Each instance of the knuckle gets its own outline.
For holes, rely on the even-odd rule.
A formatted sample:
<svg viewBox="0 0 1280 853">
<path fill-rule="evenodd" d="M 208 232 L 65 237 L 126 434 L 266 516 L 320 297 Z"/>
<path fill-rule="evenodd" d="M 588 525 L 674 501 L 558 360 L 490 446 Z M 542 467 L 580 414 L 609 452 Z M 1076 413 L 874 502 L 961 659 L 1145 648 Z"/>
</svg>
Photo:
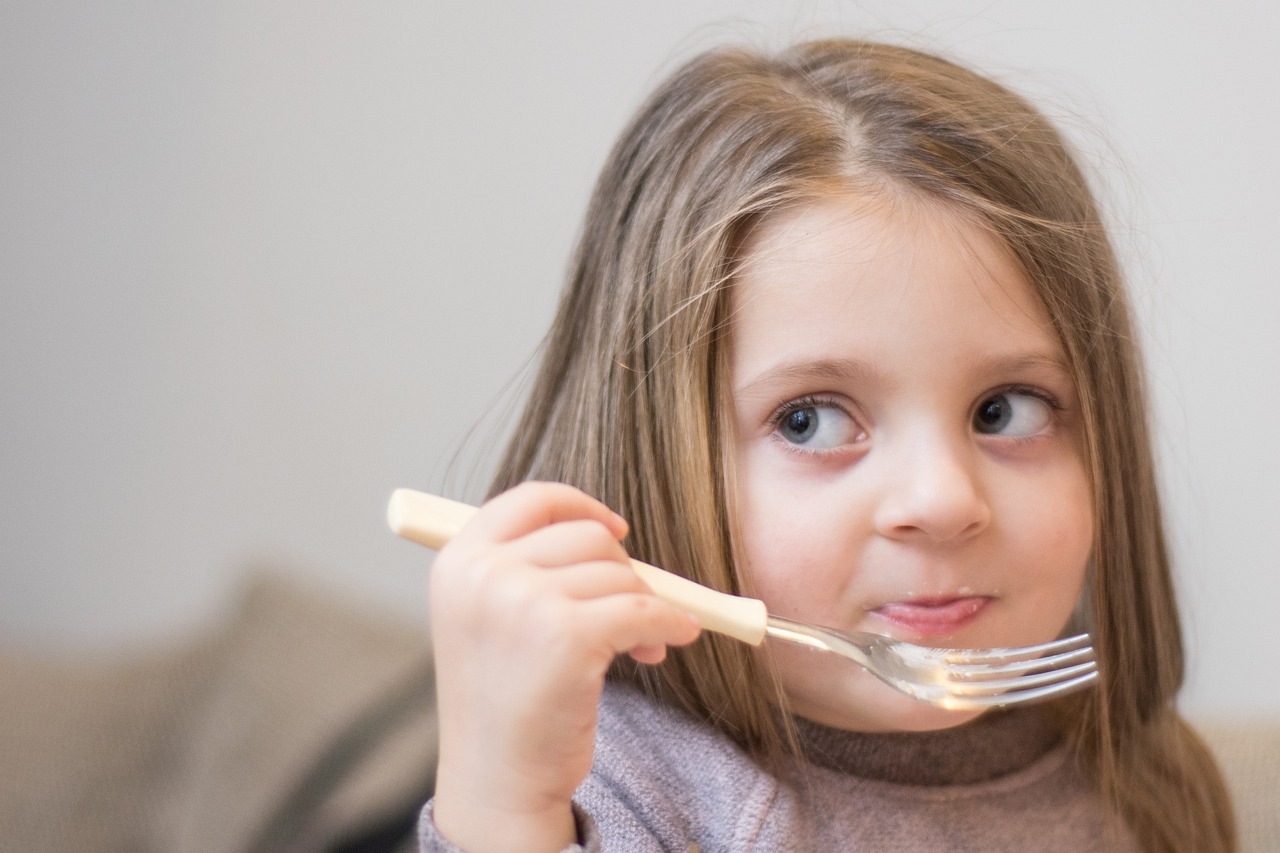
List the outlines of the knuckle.
<svg viewBox="0 0 1280 853">
<path fill-rule="evenodd" d="M 577 490 L 565 484 L 551 481 L 537 480 L 528 480 L 520 483 L 508 490 L 508 494 L 519 496 L 522 500 L 543 501 L 549 501 L 575 493 Z"/>
<path fill-rule="evenodd" d="M 596 519 L 587 519 L 580 522 L 583 539 L 594 549 L 603 554 L 610 554 L 623 559 L 627 554 L 615 535 L 603 521 Z"/>
<path fill-rule="evenodd" d="M 615 564 L 604 564 L 603 568 L 611 574 L 610 582 L 613 588 L 619 593 L 631 596 L 644 596 L 649 594 L 649 590 L 637 576 L 626 567 Z"/>
<path fill-rule="evenodd" d="M 516 496 L 526 496 L 531 497 L 545 492 L 549 484 L 544 481 L 529 480 L 531 481 L 524 481 L 507 490 L 506 494 Z"/>
<path fill-rule="evenodd" d="M 628 596 L 626 600 L 627 606 L 633 619 L 642 622 L 651 622 L 663 618 L 669 606 L 653 595 L 649 594 L 639 593 Z"/>
<path fill-rule="evenodd" d="M 440 597 L 443 603 L 474 613 L 481 613 L 511 605 L 504 603 L 514 601 L 517 607 L 521 597 L 530 595 L 530 582 L 507 549 L 499 546 L 476 548 L 446 549 L 438 556 L 430 578 L 430 587 L 433 597 Z"/>
<path fill-rule="evenodd" d="M 573 618 L 571 602 L 557 596 L 543 596 L 531 602 L 520 614 L 523 634 L 529 647 L 538 649 L 544 658 L 555 661 L 565 659 L 581 652 L 588 644 L 579 621 Z"/>
</svg>

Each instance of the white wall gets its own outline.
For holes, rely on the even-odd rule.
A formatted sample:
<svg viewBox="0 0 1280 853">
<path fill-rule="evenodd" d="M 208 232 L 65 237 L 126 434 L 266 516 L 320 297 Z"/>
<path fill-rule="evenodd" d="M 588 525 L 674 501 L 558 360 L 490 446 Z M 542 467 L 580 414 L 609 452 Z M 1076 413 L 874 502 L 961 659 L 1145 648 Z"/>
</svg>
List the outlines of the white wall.
<svg viewBox="0 0 1280 853">
<path fill-rule="evenodd" d="M 644 93 L 683 56 L 725 38 L 775 44 L 792 37 L 834 31 L 879 34 L 948 50 L 1050 100 L 1091 149 L 1113 191 L 1150 344 L 1171 518 L 1194 657 L 1187 705 L 1198 711 L 1280 711 L 1280 676 L 1251 674 L 1258 645 L 1280 641 L 1274 613 L 1280 597 L 1278 344 L 1275 245 L 1280 174 L 1274 101 L 1280 58 L 1269 42 L 1280 16 L 1262 3 L 1214 14 L 1191 4 L 977 0 L 833 2 L 461 3 L 426 2 L 39 2 L 12 0 L 0 7 L 0 639 L 52 649 L 124 651 L 185 634 L 216 619 L 246 575 L 265 567 L 298 573 L 378 604 L 418 614 L 428 556 L 385 531 L 383 504 L 392 487 L 444 488 L 450 460 L 477 421 L 468 459 L 485 460 L 504 421 L 489 405 L 532 353 L 547 322 L 589 187 L 612 139 Z M 464 462 L 450 491 L 475 496 Z"/>
</svg>

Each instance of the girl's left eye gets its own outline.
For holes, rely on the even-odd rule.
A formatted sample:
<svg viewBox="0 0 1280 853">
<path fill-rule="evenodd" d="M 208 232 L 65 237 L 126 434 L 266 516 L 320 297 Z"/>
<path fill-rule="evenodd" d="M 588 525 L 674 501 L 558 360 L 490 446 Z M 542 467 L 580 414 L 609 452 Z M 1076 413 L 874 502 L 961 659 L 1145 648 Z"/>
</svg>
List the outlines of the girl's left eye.
<svg viewBox="0 0 1280 853">
<path fill-rule="evenodd" d="M 1036 435 L 1047 429 L 1052 423 L 1054 408 L 1050 402 L 1031 393 L 1010 391 L 990 396 L 978 405 L 973 418 L 974 429 L 980 434 L 1016 437 L 1027 437 Z"/>
<path fill-rule="evenodd" d="M 776 433 L 788 443 L 807 450 L 828 450 L 854 443 L 862 434 L 862 430 L 850 415 L 837 406 L 816 401 L 802 400 L 784 408 L 774 419 Z"/>
</svg>

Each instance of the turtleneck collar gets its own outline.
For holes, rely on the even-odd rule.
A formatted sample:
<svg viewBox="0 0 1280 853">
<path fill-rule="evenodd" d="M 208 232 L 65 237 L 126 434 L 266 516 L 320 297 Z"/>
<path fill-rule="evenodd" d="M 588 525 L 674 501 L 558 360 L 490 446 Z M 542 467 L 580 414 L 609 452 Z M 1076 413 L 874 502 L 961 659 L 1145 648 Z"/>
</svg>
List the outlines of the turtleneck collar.
<svg viewBox="0 0 1280 853">
<path fill-rule="evenodd" d="M 956 728 L 920 733 L 860 733 L 831 728 L 799 717 L 794 719 L 803 754 L 812 764 L 870 779 L 901 784 L 928 785 L 971 784 L 997 778 L 1029 765 L 1059 743 L 1063 736 L 1049 711 L 1035 707 L 991 712 Z"/>
</svg>

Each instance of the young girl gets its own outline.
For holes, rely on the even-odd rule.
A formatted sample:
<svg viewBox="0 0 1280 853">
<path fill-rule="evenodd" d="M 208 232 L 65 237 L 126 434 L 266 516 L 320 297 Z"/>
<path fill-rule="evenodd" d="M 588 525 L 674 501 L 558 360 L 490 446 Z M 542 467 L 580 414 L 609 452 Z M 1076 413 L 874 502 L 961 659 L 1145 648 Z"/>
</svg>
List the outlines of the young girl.
<svg viewBox="0 0 1280 853">
<path fill-rule="evenodd" d="M 494 497 L 437 559 L 430 584 L 442 737 L 436 792 L 420 823 L 423 849 L 484 851 L 629 850 L 1229 850 L 1234 842 L 1229 803 L 1214 762 L 1174 709 L 1184 658 L 1161 525 L 1136 347 L 1115 257 L 1086 184 L 1061 136 L 1019 96 L 955 64 L 903 48 L 845 40 L 802 44 L 776 56 L 719 49 L 690 62 L 659 88 L 624 134 L 601 176 L 537 381 L 493 487 Z M 1039 643 L 1076 629 L 1092 632 L 1102 671 L 1096 687 L 1049 704 L 984 713 L 945 711 L 901 696 L 845 660 L 779 644 L 755 648 L 699 631 L 695 620 L 652 596 L 627 565 L 628 554 L 726 591 L 761 597 L 777 615 L 936 645 L 979 647 Z"/>
</svg>

